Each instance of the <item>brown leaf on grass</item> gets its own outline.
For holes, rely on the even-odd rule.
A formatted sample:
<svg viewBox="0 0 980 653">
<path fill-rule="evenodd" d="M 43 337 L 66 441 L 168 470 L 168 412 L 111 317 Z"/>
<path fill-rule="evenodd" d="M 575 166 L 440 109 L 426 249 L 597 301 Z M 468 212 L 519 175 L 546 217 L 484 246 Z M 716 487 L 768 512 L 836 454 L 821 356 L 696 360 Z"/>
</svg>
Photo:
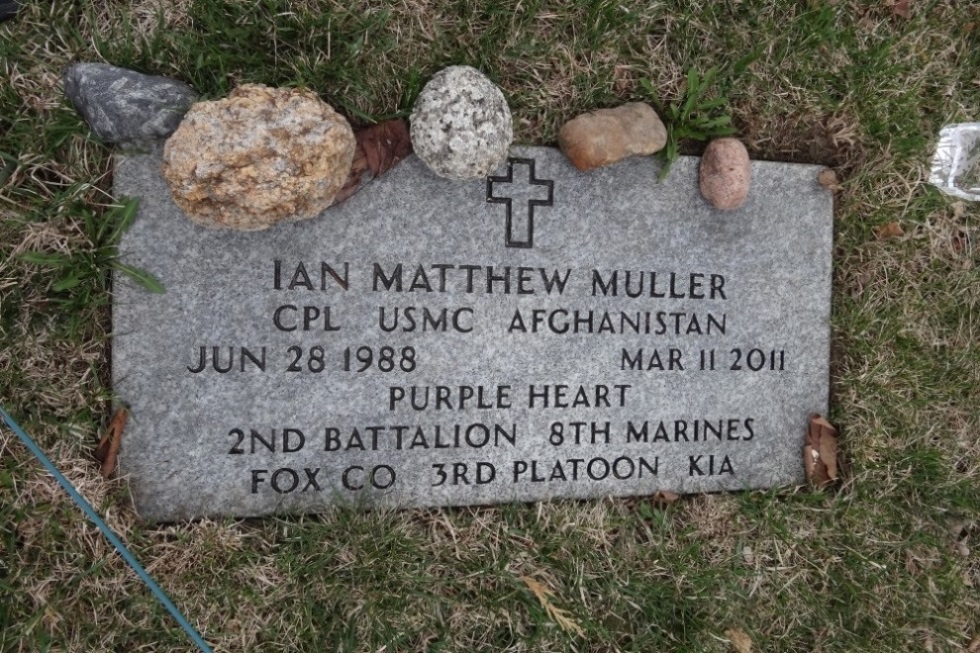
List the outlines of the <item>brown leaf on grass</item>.
<svg viewBox="0 0 980 653">
<path fill-rule="evenodd" d="M 893 14 L 894 14 L 904 19 L 910 19 L 911 15 L 910 0 L 897 0 L 891 7 Z"/>
<path fill-rule="evenodd" d="M 111 419 L 106 433 L 101 440 L 95 451 L 95 457 L 101 465 L 101 473 L 104 479 L 108 479 L 116 469 L 118 453 L 120 448 L 123 433 L 128 415 L 127 408 L 118 408 Z"/>
<path fill-rule="evenodd" d="M 878 238 L 882 239 L 902 236 L 905 232 L 901 225 L 897 222 L 891 222 L 879 227 L 875 229 Z"/>
<path fill-rule="evenodd" d="M 401 119 L 386 121 L 362 130 L 360 141 L 365 153 L 369 169 L 374 177 L 379 177 L 400 161 L 408 156 L 413 150 L 407 122 Z"/>
<path fill-rule="evenodd" d="M 980 635 L 977 635 L 970 643 L 967 648 L 967 653 L 980 653 Z"/>
<path fill-rule="evenodd" d="M 358 191 L 365 183 L 382 175 L 413 152 L 410 135 L 406 121 L 401 119 L 382 122 L 355 132 L 356 147 L 351 171 L 345 184 L 336 197 L 334 204 L 344 201 Z M 361 180 L 365 173 L 370 173 L 370 178 Z"/>
<path fill-rule="evenodd" d="M 818 176 L 818 183 L 829 190 L 835 191 L 840 188 L 837 174 L 833 169 L 827 168 L 822 170 Z"/>
<path fill-rule="evenodd" d="M 804 448 L 804 463 L 807 481 L 819 488 L 838 480 L 837 450 L 838 446 L 838 431 L 825 419 L 819 415 L 811 415 Z"/>
<path fill-rule="evenodd" d="M 956 201 L 958 202 L 953 202 L 951 206 L 954 220 L 958 220 L 966 216 L 967 210 L 967 206 L 965 202 L 961 201 Z"/>
<path fill-rule="evenodd" d="M 351 170 L 347 180 L 333 201 L 333 205 L 339 204 L 349 198 L 361 188 L 361 177 L 367 170 L 366 158 L 359 142 L 356 146 Z"/>
<path fill-rule="evenodd" d="M 551 590 L 531 577 L 525 576 L 520 576 L 523 581 L 538 600 L 550 618 L 556 622 L 563 630 L 574 633 L 579 636 L 584 636 L 585 632 L 580 625 L 575 622 L 568 614 L 568 612 L 555 606 L 549 598 L 555 595 Z"/>
<path fill-rule="evenodd" d="M 962 252 L 970 245 L 970 234 L 966 231 L 958 228 L 952 236 L 952 246 L 956 252 Z"/>
<path fill-rule="evenodd" d="M 656 504 L 664 505 L 676 502 L 680 498 L 678 494 L 666 490 L 662 490 L 654 493 L 651 498 L 651 501 Z"/>
<path fill-rule="evenodd" d="M 751 653 L 752 649 L 752 641 L 749 635 L 740 629 L 735 628 L 725 631 L 726 636 L 728 637 L 736 653 Z"/>
</svg>

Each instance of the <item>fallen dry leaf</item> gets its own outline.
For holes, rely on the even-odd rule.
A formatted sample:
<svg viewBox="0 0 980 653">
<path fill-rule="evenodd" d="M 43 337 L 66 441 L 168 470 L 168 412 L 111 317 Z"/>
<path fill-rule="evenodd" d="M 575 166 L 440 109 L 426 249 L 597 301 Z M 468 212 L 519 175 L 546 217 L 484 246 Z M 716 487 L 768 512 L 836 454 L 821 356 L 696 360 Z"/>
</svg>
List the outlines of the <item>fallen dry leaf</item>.
<svg viewBox="0 0 980 653">
<path fill-rule="evenodd" d="M 839 189 L 839 181 L 836 172 L 832 169 L 826 167 L 818 176 L 818 183 L 825 188 L 834 191 Z"/>
<path fill-rule="evenodd" d="M 527 576 L 521 576 L 521 578 L 538 600 L 547 613 L 563 630 L 574 633 L 579 636 L 584 636 L 585 633 L 581 626 L 568 616 L 568 612 L 559 608 L 550 602 L 550 597 L 554 595 L 551 590 L 532 578 Z"/>
<path fill-rule="evenodd" d="M 101 463 L 101 473 L 104 479 L 108 479 L 116 469 L 118 453 L 120 448 L 123 433 L 128 415 L 127 408 L 122 407 L 116 410 L 111 420 L 106 433 L 101 440 L 95 451 L 95 458 Z"/>
<path fill-rule="evenodd" d="M 366 183 L 381 176 L 399 162 L 413 152 L 409 130 L 406 121 L 401 119 L 382 122 L 355 132 L 356 147 L 351 171 L 345 184 L 336 197 L 335 203 L 341 202 L 353 195 Z M 363 175 L 370 171 L 370 178 L 362 180 Z"/>
<path fill-rule="evenodd" d="M 754 552 L 751 546 L 747 545 L 743 547 L 742 553 L 743 559 L 747 565 L 753 566 L 755 561 Z"/>
<path fill-rule="evenodd" d="M 969 246 L 970 240 L 970 236 L 968 232 L 958 228 L 952 237 L 952 243 L 953 247 L 956 252 L 962 252 Z"/>
<path fill-rule="evenodd" d="M 898 222 L 891 222 L 879 227 L 875 230 L 878 237 L 882 239 L 902 236 L 905 232 Z"/>
<path fill-rule="evenodd" d="M 651 498 L 651 501 L 656 504 L 664 505 L 676 502 L 680 498 L 678 494 L 666 490 L 662 490 L 654 493 Z"/>
<path fill-rule="evenodd" d="M 898 0 L 891 5 L 892 13 L 904 19 L 909 19 L 911 16 L 910 0 Z"/>
<path fill-rule="evenodd" d="M 728 638 L 729 638 L 736 653 L 751 653 L 752 649 L 752 641 L 749 635 L 740 629 L 730 629 L 724 632 Z"/>
<path fill-rule="evenodd" d="M 977 635 L 970 643 L 967 648 L 967 653 L 980 653 L 980 635 Z"/>
<path fill-rule="evenodd" d="M 813 415 L 810 419 L 809 427 L 804 448 L 804 463 L 807 481 L 819 488 L 838 480 L 837 450 L 838 446 L 838 431 L 825 419 L 819 415 Z"/>
</svg>

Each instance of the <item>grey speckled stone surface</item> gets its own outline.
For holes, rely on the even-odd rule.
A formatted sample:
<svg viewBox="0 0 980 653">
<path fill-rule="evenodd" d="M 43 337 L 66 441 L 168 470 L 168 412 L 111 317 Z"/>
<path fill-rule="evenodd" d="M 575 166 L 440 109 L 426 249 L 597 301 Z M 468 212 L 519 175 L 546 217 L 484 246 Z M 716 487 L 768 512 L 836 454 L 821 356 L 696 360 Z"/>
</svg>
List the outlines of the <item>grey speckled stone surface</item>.
<svg viewBox="0 0 980 653">
<path fill-rule="evenodd" d="M 308 222 L 283 224 L 261 233 L 216 232 L 195 225 L 178 212 L 160 175 L 158 154 L 121 156 L 115 171 L 116 193 L 142 198 L 139 215 L 120 245 L 124 261 L 154 273 L 168 287 L 165 295 L 148 294 L 120 275 L 115 278 L 113 366 L 114 390 L 132 408 L 119 461 L 143 517 L 154 520 L 325 510 L 333 504 L 435 506 L 649 494 L 661 488 L 684 493 L 765 487 L 803 482 L 802 447 L 809 413 L 827 411 L 833 196 L 816 182 L 820 167 L 754 161 L 752 192 L 740 210 L 713 211 L 698 193 L 697 158 L 681 158 L 662 184 L 650 159 L 633 159 L 590 173 L 579 173 L 553 148 L 513 148 L 512 156 L 534 159 L 538 179 L 554 181 L 552 206 L 545 185 L 528 185 L 528 165 L 513 163 L 513 184 L 494 182 L 492 196 L 513 198 L 512 243 L 528 243 L 527 200 L 535 200 L 533 247 L 506 247 L 505 202 L 487 202 L 487 182 L 441 180 L 413 156 L 345 203 Z M 431 389 L 428 409 L 411 407 L 412 387 Z M 568 281 L 548 292 L 540 269 Z M 386 332 L 379 323 L 382 308 L 386 327 L 399 309 L 398 331 Z M 631 298 L 639 271 L 646 272 L 643 296 Z M 222 370 L 233 353 L 231 372 L 214 370 L 214 347 Z M 418 328 L 423 308 L 433 316 L 424 332 Z M 394 277 L 402 265 L 401 292 Z"/>
<path fill-rule="evenodd" d="M 65 72 L 64 85 L 66 95 L 98 138 L 108 143 L 136 143 L 166 138 L 174 132 L 187 110 L 199 97 L 187 84 L 166 77 L 152 76 L 107 64 L 95 63 L 81 63 L 72 66 Z"/>
<path fill-rule="evenodd" d="M 512 116 L 503 93 L 493 82 L 479 71 L 469 66 L 451 66 L 440 71 L 425 85 L 416 102 L 410 119 L 411 139 L 415 152 L 436 174 L 450 179 L 465 180 L 485 177 L 506 159 L 513 139 Z"/>
</svg>

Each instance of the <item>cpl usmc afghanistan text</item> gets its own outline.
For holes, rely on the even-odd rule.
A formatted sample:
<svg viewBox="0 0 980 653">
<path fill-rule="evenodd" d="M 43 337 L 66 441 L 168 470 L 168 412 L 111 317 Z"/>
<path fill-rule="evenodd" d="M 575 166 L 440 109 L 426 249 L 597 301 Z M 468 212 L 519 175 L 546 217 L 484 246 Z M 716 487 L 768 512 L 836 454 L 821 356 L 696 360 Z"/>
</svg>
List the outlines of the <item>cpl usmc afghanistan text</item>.
<svg viewBox="0 0 980 653">
<path fill-rule="evenodd" d="M 593 297 L 658 300 L 700 300 L 718 303 L 728 300 L 725 275 L 706 272 L 670 272 L 590 269 L 584 274 L 575 269 L 437 263 L 412 265 L 372 263 L 360 286 L 369 293 L 396 293 L 419 297 L 429 293 L 446 293 L 498 295 L 573 295 L 577 286 Z M 505 324 L 506 334 L 576 335 L 725 336 L 728 328 L 728 313 L 681 310 L 602 310 L 563 306 L 547 308 L 515 308 Z M 704 349 L 686 354 L 676 347 L 661 350 L 637 348 L 620 350 L 617 363 L 622 370 L 684 370 L 694 366 L 701 370 L 785 371 L 786 351 L 756 347 L 735 347 L 724 353 Z M 373 346 L 363 343 L 355 343 L 329 351 L 322 345 L 290 346 L 279 354 L 283 371 L 320 373 L 326 370 L 400 372 L 414 372 L 420 363 L 414 346 Z M 379 333 L 473 332 L 482 318 L 469 306 L 431 308 L 420 304 L 379 306 L 373 316 Z M 301 261 L 286 266 L 278 258 L 272 262 L 271 289 L 277 291 L 348 292 L 357 281 L 356 271 L 348 261 L 336 266 L 323 262 L 310 268 Z M 338 333 L 351 326 L 336 305 L 284 303 L 272 310 L 271 325 L 278 332 Z M 267 370 L 269 352 L 266 346 L 199 346 L 194 353 L 194 364 L 186 366 L 190 373 Z"/>
</svg>

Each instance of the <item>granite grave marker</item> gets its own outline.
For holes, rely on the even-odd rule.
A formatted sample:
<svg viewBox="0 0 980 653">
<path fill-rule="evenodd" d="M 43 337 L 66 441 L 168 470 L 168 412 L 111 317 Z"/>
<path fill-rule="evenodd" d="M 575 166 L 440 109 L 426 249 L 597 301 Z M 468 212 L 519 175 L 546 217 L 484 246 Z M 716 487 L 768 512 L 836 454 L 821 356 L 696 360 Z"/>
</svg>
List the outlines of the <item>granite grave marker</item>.
<svg viewBox="0 0 980 653">
<path fill-rule="evenodd" d="M 119 461 L 141 515 L 153 520 L 325 510 L 333 505 L 439 506 L 649 494 L 659 490 L 690 493 L 766 487 L 803 482 L 802 447 L 809 414 L 827 412 L 833 196 L 816 182 L 820 167 L 754 161 L 752 192 L 739 211 L 715 211 L 698 194 L 697 158 L 682 158 L 662 183 L 650 158 L 634 159 L 588 173 L 577 172 L 556 149 L 514 147 L 508 163 L 486 180 L 454 181 L 437 178 L 414 156 L 319 218 L 256 232 L 210 230 L 191 223 L 175 206 L 160 172 L 160 153 L 118 155 L 114 191 L 141 200 L 138 217 L 120 245 L 122 260 L 155 274 L 168 291 L 156 296 L 117 275 L 114 296 L 113 380 L 116 392 L 131 411 Z"/>
</svg>

